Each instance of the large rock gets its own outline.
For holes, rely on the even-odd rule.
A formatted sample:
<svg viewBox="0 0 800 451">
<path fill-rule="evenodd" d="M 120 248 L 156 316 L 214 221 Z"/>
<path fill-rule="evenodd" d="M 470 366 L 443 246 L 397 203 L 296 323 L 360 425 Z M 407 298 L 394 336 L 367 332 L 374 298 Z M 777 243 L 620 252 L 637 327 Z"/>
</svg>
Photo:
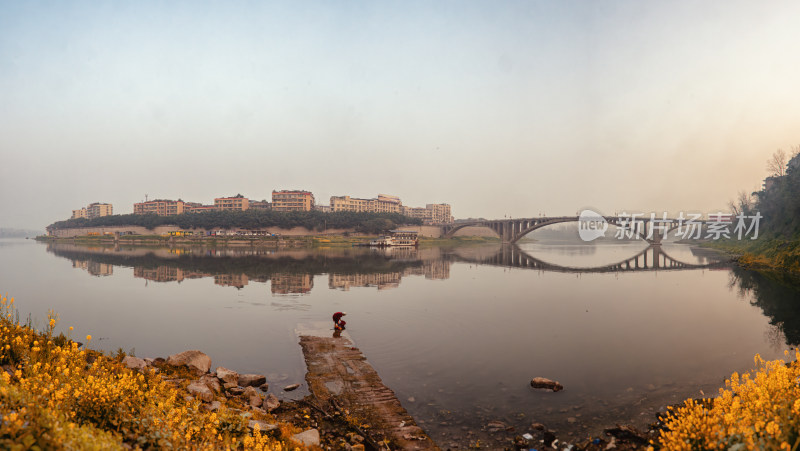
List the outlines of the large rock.
<svg viewBox="0 0 800 451">
<path fill-rule="evenodd" d="M 239 374 L 235 371 L 222 367 L 217 367 L 216 372 L 216 377 L 224 383 L 233 383 L 238 385 Z"/>
<path fill-rule="evenodd" d="M 208 387 L 206 384 L 200 381 L 194 381 L 187 386 L 187 391 L 195 397 L 204 401 L 209 402 L 213 401 L 214 397 L 214 393 Z"/>
<path fill-rule="evenodd" d="M 228 392 L 233 395 L 237 396 L 243 394 L 244 390 L 244 388 L 236 386 L 234 387 L 228 388 Z"/>
<path fill-rule="evenodd" d="M 266 411 L 271 412 L 276 409 L 280 406 L 280 402 L 278 398 L 272 394 L 269 394 L 263 401 L 262 406 Z"/>
<path fill-rule="evenodd" d="M 211 359 L 209 356 L 198 350 L 189 350 L 181 353 L 168 356 L 167 363 L 173 366 L 180 366 L 185 365 L 199 374 L 205 374 L 211 369 Z"/>
<path fill-rule="evenodd" d="M 260 396 L 256 395 L 250 397 L 248 402 L 251 407 L 257 408 L 261 407 L 263 403 L 263 399 Z"/>
<path fill-rule="evenodd" d="M 257 396 L 260 394 L 259 390 L 254 387 L 250 386 L 243 389 L 245 390 L 242 392 L 242 396 L 246 398 L 252 397 L 253 396 Z"/>
<path fill-rule="evenodd" d="M 205 375 L 200 378 L 200 381 L 204 383 L 215 393 L 220 393 L 222 388 L 217 378 L 209 375 Z"/>
<path fill-rule="evenodd" d="M 549 389 L 555 392 L 557 392 L 564 389 L 563 385 L 556 381 L 541 377 L 536 377 L 531 380 L 531 387 L 536 388 Z"/>
<path fill-rule="evenodd" d="M 243 374 L 238 376 L 238 385 L 244 387 L 252 386 L 257 387 L 262 385 L 266 383 L 266 377 L 262 375 L 254 374 Z"/>
<path fill-rule="evenodd" d="M 318 429 L 310 429 L 294 435 L 293 434 L 292 439 L 299 442 L 308 447 L 313 446 L 320 446 L 320 437 Z"/>
<path fill-rule="evenodd" d="M 122 364 L 128 368 L 134 370 L 142 370 L 147 367 L 147 362 L 143 359 L 131 356 L 125 356 L 122 361 Z"/>
</svg>

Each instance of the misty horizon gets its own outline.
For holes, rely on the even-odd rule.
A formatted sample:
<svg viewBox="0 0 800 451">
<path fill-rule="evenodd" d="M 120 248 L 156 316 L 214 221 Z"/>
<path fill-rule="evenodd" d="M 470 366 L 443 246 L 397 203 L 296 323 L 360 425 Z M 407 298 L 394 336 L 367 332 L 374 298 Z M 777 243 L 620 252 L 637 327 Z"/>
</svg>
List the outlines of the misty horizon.
<svg viewBox="0 0 800 451">
<path fill-rule="evenodd" d="M 456 218 L 481 217 L 491 219 L 570 215 L 586 207 L 601 212 L 722 212 L 738 192 L 757 192 L 768 173 L 765 162 L 779 147 L 787 151 L 798 143 L 794 107 L 800 99 L 800 34 L 793 20 L 800 12 L 797 2 L 556 2 L 507 1 L 490 5 L 479 2 L 329 3 L 113 3 L 71 2 L 62 4 L 0 3 L 0 204 L 5 212 L 1 227 L 38 230 L 95 201 L 114 204 L 114 214 L 125 214 L 146 197 L 202 202 L 238 192 L 251 199 L 270 199 L 271 190 L 304 188 L 324 205 L 331 196 L 373 197 L 382 192 L 399 196 L 405 206 L 449 203 Z"/>
</svg>

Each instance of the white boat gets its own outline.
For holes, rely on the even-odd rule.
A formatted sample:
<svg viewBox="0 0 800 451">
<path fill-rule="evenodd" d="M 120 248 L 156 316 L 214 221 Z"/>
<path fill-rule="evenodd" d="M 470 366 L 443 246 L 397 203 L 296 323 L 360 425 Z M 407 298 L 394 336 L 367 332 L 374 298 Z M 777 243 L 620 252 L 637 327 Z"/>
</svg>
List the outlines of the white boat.
<svg viewBox="0 0 800 451">
<path fill-rule="evenodd" d="M 392 230 L 390 235 L 385 235 L 370 241 L 368 246 L 375 247 L 414 247 L 418 245 L 418 232 L 414 231 Z"/>
<path fill-rule="evenodd" d="M 382 236 L 369 242 L 369 246 L 374 247 L 388 247 L 393 246 L 393 236 Z"/>
</svg>

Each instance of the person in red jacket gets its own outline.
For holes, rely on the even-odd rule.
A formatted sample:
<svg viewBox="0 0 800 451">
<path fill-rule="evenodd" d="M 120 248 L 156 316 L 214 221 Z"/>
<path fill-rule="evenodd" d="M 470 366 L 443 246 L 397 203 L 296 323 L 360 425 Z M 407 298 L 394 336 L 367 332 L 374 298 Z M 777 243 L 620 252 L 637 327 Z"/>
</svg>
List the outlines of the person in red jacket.
<svg viewBox="0 0 800 451">
<path fill-rule="evenodd" d="M 346 322 L 341 318 L 346 315 L 346 312 L 337 312 L 333 314 L 334 329 L 337 330 L 344 330 L 345 328 Z"/>
</svg>

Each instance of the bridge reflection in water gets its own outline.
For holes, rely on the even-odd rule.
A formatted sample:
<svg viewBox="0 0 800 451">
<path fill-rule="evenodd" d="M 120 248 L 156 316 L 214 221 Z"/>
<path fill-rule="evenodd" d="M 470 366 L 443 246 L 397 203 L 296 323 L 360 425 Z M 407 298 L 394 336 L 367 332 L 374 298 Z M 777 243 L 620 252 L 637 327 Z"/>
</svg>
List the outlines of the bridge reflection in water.
<svg viewBox="0 0 800 451">
<path fill-rule="evenodd" d="M 469 259 L 476 263 L 509 267 L 534 269 L 548 271 L 578 273 L 603 273 L 624 272 L 668 270 L 698 269 L 730 266 L 726 261 L 714 261 L 702 264 L 685 263 L 672 257 L 666 253 L 661 245 L 651 245 L 635 255 L 619 262 L 593 267 L 581 267 L 561 265 L 547 262 L 536 258 L 515 245 L 504 245 L 496 254 L 476 260 Z"/>
</svg>

